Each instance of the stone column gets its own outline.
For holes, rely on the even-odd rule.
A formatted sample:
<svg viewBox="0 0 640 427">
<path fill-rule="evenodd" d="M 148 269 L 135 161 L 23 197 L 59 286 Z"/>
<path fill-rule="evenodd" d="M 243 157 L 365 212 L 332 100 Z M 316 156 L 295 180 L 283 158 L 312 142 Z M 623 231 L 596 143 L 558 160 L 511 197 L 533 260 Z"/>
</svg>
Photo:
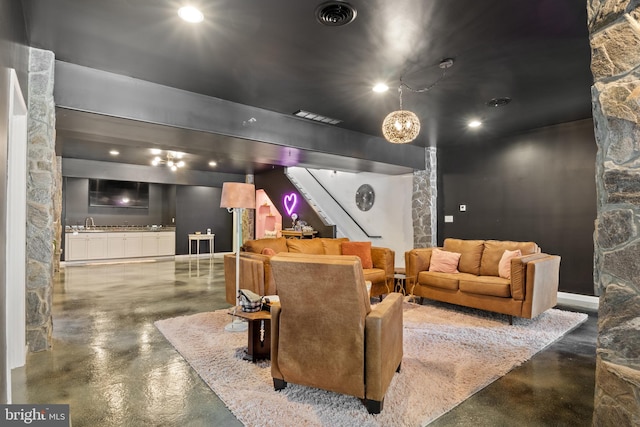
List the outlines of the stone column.
<svg viewBox="0 0 640 427">
<path fill-rule="evenodd" d="M 413 179 L 412 214 L 413 228 L 413 247 L 418 248 L 431 247 L 436 246 L 437 230 L 437 167 L 436 148 L 429 147 L 425 149 L 425 170 L 414 170 Z"/>
<path fill-rule="evenodd" d="M 58 155 L 55 159 L 56 161 L 54 197 L 54 203 L 53 207 L 54 211 L 54 231 L 55 235 L 54 237 L 55 243 L 53 264 L 55 273 L 60 271 L 60 263 L 62 250 L 61 249 L 62 240 L 64 236 L 62 232 L 62 157 Z"/>
<path fill-rule="evenodd" d="M 596 295 L 600 295 L 594 412 L 593 426 L 623 426 L 640 425 L 640 11 L 640 0 L 588 0 L 588 22 L 592 52 L 592 71 L 595 83 L 592 88 L 593 114 L 598 151 L 596 161 L 597 211 L 594 239 L 594 278 Z"/>
<path fill-rule="evenodd" d="M 246 241 L 255 239 L 255 209 L 243 209 L 242 214 L 242 238 L 243 242 L 240 243 L 241 247 Z M 247 174 L 246 176 L 245 183 L 254 184 L 254 174 Z"/>
<path fill-rule="evenodd" d="M 52 321 L 51 311 L 56 230 L 60 223 L 55 218 L 55 206 L 58 170 L 55 153 L 55 107 L 53 97 L 54 71 L 54 57 L 53 52 L 30 48 L 29 71 L 27 173 L 27 245 L 26 334 L 27 342 L 30 352 L 51 349 Z"/>
</svg>

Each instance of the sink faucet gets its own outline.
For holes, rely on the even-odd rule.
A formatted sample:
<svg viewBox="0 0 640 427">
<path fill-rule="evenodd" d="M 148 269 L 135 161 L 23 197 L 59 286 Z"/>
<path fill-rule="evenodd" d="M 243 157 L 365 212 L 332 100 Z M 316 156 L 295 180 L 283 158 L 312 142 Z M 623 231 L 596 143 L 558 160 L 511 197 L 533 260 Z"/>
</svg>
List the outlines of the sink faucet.
<svg viewBox="0 0 640 427">
<path fill-rule="evenodd" d="M 94 219 L 91 217 L 87 217 L 85 220 L 85 228 L 95 228 Z"/>
</svg>

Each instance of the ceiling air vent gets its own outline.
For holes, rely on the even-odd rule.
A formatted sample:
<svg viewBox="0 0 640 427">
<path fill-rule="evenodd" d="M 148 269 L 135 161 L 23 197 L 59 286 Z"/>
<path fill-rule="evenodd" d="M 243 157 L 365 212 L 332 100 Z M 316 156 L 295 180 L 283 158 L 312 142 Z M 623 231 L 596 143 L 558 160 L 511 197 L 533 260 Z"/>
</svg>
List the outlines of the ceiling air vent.
<svg viewBox="0 0 640 427">
<path fill-rule="evenodd" d="M 349 3 L 342 1 L 329 1 L 321 4 L 317 7 L 315 13 L 317 21 L 322 24 L 328 26 L 341 26 L 346 25 L 353 21 L 356 17 L 357 13 L 356 9 L 352 7 Z"/>
<path fill-rule="evenodd" d="M 505 106 L 511 102 L 511 98 L 507 97 L 501 97 L 499 98 L 494 98 L 490 100 L 486 103 L 487 106 L 494 107 L 500 107 Z"/>
</svg>

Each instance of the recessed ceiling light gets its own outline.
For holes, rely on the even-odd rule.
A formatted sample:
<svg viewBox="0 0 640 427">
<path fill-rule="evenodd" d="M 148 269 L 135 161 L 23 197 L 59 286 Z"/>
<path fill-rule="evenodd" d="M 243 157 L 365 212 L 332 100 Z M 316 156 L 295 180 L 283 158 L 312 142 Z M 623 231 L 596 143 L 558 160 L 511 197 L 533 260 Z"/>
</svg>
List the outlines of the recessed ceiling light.
<svg viewBox="0 0 640 427">
<path fill-rule="evenodd" d="M 474 128 L 480 127 L 482 124 L 482 122 L 478 120 L 473 120 L 468 123 L 468 125 L 469 127 Z"/>
<path fill-rule="evenodd" d="M 120 154 L 119 151 L 115 150 L 111 150 L 109 153 L 114 156 L 116 156 Z"/>
<path fill-rule="evenodd" d="M 178 11 L 178 15 L 184 20 L 191 23 L 198 23 L 203 21 L 204 17 L 203 13 L 195 7 L 189 6 L 183 6 Z"/>
<path fill-rule="evenodd" d="M 218 166 L 217 165 L 217 163 L 215 161 L 211 161 L 207 164 L 212 167 Z"/>
<path fill-rule="evenodd" d="M 373 87 L 373 91 L 379 93 L 386 92 L 389 88 L 386 84 L 382 83 L 378 83 Z"/>
<path fill-rule="evenodd" d="M 162 150 L 161 149 L 157 149 L 153 148 L 155 149 L 150 149 L 150 152 L 155 155 L 158 155 L 162 153 Z"/>
</svg>

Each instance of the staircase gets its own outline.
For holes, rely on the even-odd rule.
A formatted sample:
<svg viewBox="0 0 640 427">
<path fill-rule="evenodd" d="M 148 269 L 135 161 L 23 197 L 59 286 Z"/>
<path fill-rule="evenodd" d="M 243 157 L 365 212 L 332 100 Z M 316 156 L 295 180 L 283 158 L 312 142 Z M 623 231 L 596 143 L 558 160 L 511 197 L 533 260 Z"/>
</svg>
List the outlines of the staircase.
<svg viewBox="0 0 640 427">
<path fill-rule="evenodd" d="M 316 178 L 311 171 L 305 168 L 293 167 L 285 168 L 285 174 L 296 188 L 301 196 L 305 198 L 307 202 L 314 210 L 321 219 L 325 225 L 336 225 L 336 237 L 346 237 L 353 241 L 360 241 L 381 238 L 381 237 L 364 229 L 345 209 Z"/>
</svg>

